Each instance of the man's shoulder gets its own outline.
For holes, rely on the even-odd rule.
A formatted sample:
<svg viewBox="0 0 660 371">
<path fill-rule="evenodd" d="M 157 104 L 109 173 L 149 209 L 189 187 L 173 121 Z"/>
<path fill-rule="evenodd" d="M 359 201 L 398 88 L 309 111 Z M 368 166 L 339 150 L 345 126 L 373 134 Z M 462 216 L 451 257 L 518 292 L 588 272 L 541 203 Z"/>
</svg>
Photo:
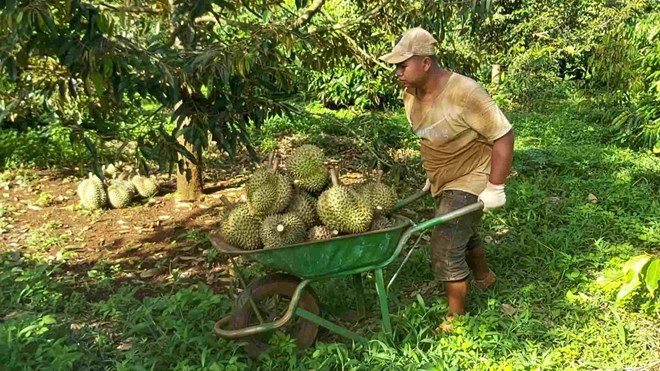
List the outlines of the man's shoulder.
<svg viewBox="0 0 660 371">
<path fill-rule="evenodd" d="M 466 95 L 472 93 L 476 89 L 483 89 L 482 84 L 475 80 L 467 76 L 454 72 L 451 79 L 452 83 L 450 86 L 452 89 L 459 93 L 466 94 Z"/>
</svg>

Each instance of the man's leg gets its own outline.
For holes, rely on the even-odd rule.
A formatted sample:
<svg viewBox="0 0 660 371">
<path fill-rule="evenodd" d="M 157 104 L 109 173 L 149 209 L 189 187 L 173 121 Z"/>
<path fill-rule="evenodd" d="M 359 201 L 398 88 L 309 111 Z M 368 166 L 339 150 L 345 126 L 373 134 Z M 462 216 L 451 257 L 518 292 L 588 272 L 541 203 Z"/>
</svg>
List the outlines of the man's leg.
<svg viewBox="0 0 660 371">
<path fill-rule="evenodd" d="M 486 254 L 484 247 L 481 244 L 467 251 L 467 262 L 476 280 L 482 280 L 488 277 L 490 272 L 487 261 Z"/>
<path fill-rule="evenodd" d="M 473 282 L 479 289 L 484 290 L 491 286 L 495 283 L 496 277 L 494 273 L 489 269 L 485 249 L 478 234 L 475 230 L 475 234 L 468 244 L 468 249 L 466 259 L 474 278 Z"/>
<path fill-rule="evenodd" d="M 454 315 L 461 315 L 465 313 L 465 303 L 468 289 L 468 285 L 466 280 L 460 280 L 462 281 L 444 282 L 445 291 L 448 299 L 448 305 L 449 307 L 447 315 L 448 318 L 453 318 Z"/>
<path fill-rule="evenodd" d="M 460 315 L 465 313 L 465 306 L 468 284 L 467 279 L 470 274 L 470 268 L 466 260 L 468 244 L 472 240 L 474 219 L 477 214 L 469 214 L 435 227 L 431 237 L 431 256 L 436 279 L 444 283 L 449 308 L 446 321 L 437 329 L 445 331 L 451 330 L 451 326 L 448 322 L 452 320 L 454 315 Z M 436 201 L 436 215 L 442 215 L 470 204 L 476 202 L 476 196 L 458 191 L 446 191 L 441 194 Z"/>
</svg>

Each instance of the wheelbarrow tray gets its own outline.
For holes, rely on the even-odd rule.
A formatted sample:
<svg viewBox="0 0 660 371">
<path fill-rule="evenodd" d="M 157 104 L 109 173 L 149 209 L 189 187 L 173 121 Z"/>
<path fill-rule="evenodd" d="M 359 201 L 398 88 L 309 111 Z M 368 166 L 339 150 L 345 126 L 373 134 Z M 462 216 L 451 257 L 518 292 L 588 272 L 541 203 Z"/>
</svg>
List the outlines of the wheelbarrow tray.
<svg viewBox="0 0 660 371">
<path fill-rule="evenodd" d="M 225 243 L 218 235 L 210 237 L 212 243 L 219 251 L 231 255 L 242 255 L 259 262 L 265 266 L 286 272 L 305 279 L 317 279 L 321 277 L 329 277 L 349 272 L 356 273 L 362 270 L 371 270 L 383 264 L 394 254 L 402 234 L 412 223 L 411 219 L 396 215 L 391 218 L 394 222 L 394 227 L 358 234 L 336 237 L 326 240 L 308 242 L 271 249 L 249 250 L 244 250 Z"/>
</svg>

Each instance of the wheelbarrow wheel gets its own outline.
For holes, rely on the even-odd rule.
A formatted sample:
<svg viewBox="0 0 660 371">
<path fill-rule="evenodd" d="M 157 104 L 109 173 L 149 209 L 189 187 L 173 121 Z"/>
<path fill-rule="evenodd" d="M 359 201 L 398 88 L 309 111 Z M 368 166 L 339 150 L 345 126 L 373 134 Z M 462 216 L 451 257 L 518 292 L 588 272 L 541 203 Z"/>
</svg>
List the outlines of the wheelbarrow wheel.
<svg viewBox="0 0 660 371">
<path fill-rule="evenodd" d="M 301 280 L 294 276 L 286 274 L 271 274 L 258 279 L 249 284 L 246 290 L 241 293 L 236 302 L 236 306 L 232 314 L 232 325 L 234 329 L 240 329 L 259 323 L 249 301 L 251 296 L 266 322 L 274 320 L 283 315 L 297 287 Z M 297 345 L 300 349 L 308 347 L 314 342 L 318 331 L 318 325 L 308 320 L 294 316 L 290 323 L 281 328 L 295 339 Z M 268 339 L 272 332 L 264 334 L 251 336 L 244 339 L 246 343 L 245 350 L 250 357 L 257 357 L 269 348 Z M 318 301 L 312 289 L 308 286 L 303 291 L 297 307 L 318 315 L 320 311 Z M 279 302 L 280 298 L 282 301 L 276 309 L 271 308 L 274 302 Z"/>
</svg>

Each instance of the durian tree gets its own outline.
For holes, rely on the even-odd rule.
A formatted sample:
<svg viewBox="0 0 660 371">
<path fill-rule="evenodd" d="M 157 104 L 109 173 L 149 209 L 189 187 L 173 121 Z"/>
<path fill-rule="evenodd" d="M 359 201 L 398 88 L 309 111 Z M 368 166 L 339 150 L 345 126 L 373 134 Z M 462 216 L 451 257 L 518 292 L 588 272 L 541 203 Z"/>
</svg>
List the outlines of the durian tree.
<svg viewBox="0 0 660 371">
<path fill-rule="evenodd" d="M 181 199 L 196 199 L 203 191 L 202 152 L 210 146 L 209 137 L 222 150 L 232 155 L 244 148 L 255 161 L 257 156 L 250 143 L 249 129 L 259 126 L 268 115 L 291 114 L 296 112 L 291 102 L 304 87 L 304 70 L 326 68 L 339 58 L 350 56 L 370 60 L 373 68 L 388 68 L 377 63 L 374 57 L 384 52 L 397 33 L 410 26 L 431 23 L 443 28 L 448 22 L 434 22 L 456 14 L 480 21 L 489 10 L 490 0 L 441 4 L 427 1 L 354 1 L 360 12 L 343 19 L 336 19 L 324 12 L 325 0 L 290 0 L 286 1 L 160 0 L 148 3 L 131 0 L 80 1 L 34 0 L 0 0 L 0 62 L 5 74 L 0 80 L 0 124 L 11 123 L 38 107 L 46 112 L 57 112 L 64 122 L 76 128 L 74 140 L 84 140 L 91 152 L 95 153 L 95 143 L 87 133 L 102 133 L 101 139 L 109 139 L 118 133 L 115 123 L 125 112 L 147 103 L 155 107 L 146 116 L 167 113 L 172 124 L 156 123 L 136 139 L 136 155 L 144 173 L 148 159 L 157 161 L 177 173 L 177 192 Z M 365 49 L 365 44 L 373 41 L 378 46 L 371 50 Z M 329 2 L 338 7 L 342 1 Z M 368 31 L 376 28 L 387 33 Z M 410 12 L 411 6 L 421 12 Z"/>
</svg>

